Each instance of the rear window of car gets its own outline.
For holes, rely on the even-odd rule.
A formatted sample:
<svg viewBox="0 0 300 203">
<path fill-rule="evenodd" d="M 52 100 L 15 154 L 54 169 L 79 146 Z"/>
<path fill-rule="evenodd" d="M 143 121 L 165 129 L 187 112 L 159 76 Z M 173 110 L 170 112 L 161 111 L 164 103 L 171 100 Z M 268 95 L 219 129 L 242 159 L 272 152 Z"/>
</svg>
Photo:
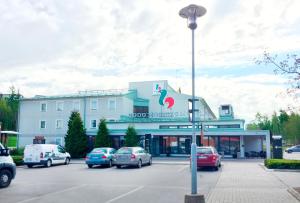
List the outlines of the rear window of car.
<svg viewBox="0 0 300 203">
<path fill-rule="evenodd" d="M 93 149 L 92 152 L 93 153 L 107 153 L 107 150 L 106 149 L 102 149 L 96 148 L 97 149 Z"/>
<path fill-rule="evenodd" d="M 212 152 L 211 148 L 197 148 L 197 153 L 208 154 L 212 154 Z"/>
<path fill-rule="evenodd" d="M 130 148 L 122 148 L 118 150 L 117 153 L 120 154 L 131 154 L 132 153 L 132 149 Z"/>
</svg>

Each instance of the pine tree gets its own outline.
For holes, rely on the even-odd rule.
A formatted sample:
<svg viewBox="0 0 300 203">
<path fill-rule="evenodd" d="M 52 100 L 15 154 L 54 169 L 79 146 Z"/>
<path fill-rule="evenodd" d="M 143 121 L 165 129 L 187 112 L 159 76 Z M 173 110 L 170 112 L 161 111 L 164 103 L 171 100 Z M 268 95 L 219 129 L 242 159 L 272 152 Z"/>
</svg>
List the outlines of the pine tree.
<svg viewBox="0 0 300 203">
<path fill-rule="evenodd" d="M 95 147 L 111 147 L 112 143 L 111 144 L 111 139 L 109 135 L 108 129 L 106 124 L 106 120 L 105 119 L 101 119 L 99 125 L 97 134 L 95 140 Z"/>
<path fill-rule="evenodd" d="M 132 126 L 128 126 L 125 137 L 125 146 L 129 147 L 133 147 L 138 146 L 139 139 L 137 135 L 137 133 L 134 127 Z"/>
<path fill-rule="evenodd" d="M 85 156 L 87 151 L 87 138 L 80 115 L 78 112 L 72 112 L 68 123 L 68 129 L 67 133 L 65 137 L 65 145 L 66 151 L 68 151 L 71 155 L 71 157 L 76 158 L 80 158 Z"/>
</svg>

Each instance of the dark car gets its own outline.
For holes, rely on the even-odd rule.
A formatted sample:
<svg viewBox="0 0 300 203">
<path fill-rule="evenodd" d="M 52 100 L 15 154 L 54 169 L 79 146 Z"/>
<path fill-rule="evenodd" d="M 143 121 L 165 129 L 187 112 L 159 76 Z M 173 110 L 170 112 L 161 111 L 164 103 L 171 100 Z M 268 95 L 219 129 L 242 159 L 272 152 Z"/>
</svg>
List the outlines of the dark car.
<svg viewBox="0 0 300 203">
<path fill-rule="evenodd" d="M 294 146 L 293 146 L 289 148 L 286 149 L 285 152 L 290 153 L 296 152 L 300 152 L 300 145 L 296 145 Z"/>
<path fill-rule="evenodd" d="M 95 165 L 104 165 L 108 167 L 112 167 L 113 163 L 113 155 L 115 154 L 116 150 L 112 148 L 94 148 L 91 152 L 87 154 L 85 161 L 89 168 L 91 168 Z"/>
</svg>

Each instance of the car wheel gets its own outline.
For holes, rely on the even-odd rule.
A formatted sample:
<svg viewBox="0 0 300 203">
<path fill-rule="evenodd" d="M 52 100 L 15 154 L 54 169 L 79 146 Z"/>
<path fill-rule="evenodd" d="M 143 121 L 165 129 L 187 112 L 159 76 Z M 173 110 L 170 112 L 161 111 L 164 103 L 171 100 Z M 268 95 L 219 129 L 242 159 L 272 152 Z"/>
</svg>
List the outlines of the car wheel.
<svg viewBox="0 0 300 203">
<path fill-rule="evenodd" d="M 11 172 L 8 170 L 1 170 L 0 173 L 0 188 L 8 187 L 9 186 L 11 182 L 12 176 Z"/>
<path fill-rule="evenodd" d="M 88 168 L 92 168 L 94 166 L 92 164 L 88 164 Z"/>
<path fill-rule="evenodd" d="M 152 165 L 152 158 L 150 158 L 149 161 L 148 165 L 150 165 L 148 166 Z"/>
<path fill-rule="evenodd" d="M 49 158 L 49 161 L 48 159 L 45 165 L 47 168 L 51 167 L 52 166 L 52 162 Z"/>
<path fill-rule="evenodd" d="M 116 165 L 116 166 L 119 170 L 121 167 L 121 165 Z"/>
<path fill-rule="evenodd" d="M 30 164 L 27 164 L 28 169 L 29 168 L 32 168 L 34 166 Z"/>
<path fill-rule="evenodd" d="M 65 163 L 63 164 L 68 165 L 70 162 L 70 158 L 66 158 L 65 161 Z"/>
<path fill-rule="evenodd" d="M 140 159 L 138 162 L 137 168 L 141 168 L 142 166 L 142 161 Z"/>
</svg>

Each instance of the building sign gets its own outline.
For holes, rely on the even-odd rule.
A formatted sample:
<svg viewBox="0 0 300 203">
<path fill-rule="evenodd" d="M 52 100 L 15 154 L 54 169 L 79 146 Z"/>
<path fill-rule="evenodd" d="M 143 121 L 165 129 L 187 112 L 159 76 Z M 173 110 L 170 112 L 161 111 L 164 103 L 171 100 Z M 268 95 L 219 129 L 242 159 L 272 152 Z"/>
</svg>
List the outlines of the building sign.
<svg viewBox="0 0 300 203">
<path fill-rule="evenodd" d="M 161 91 L 160 89 L 160 94 L 161 94 L 159 98 L 159 104 L 162 106 L 164 106 L 165 103 L 169 104 L 167 106 L 168 110 L 169 109 L 173 106 L 175 102 L 173 97 L 166 97 L 167 95 L 167 90 L 163 89 Z"/>
<path fill-rule="evenodd" d="M 170 118 L 183 117 L 187 117 L 187 113 L 183 112 L 152 112 L 148 113 L 133 113 L 129 114 L 129 117 L 134 118 Z"/>
<path fill-rule="evenodd" d="M 151 94 L 155 95 L 159 95 L 161 90 L 165 88 L 165 83 L 163 82 L 157 82 L 153 83 L 153 93 Z"/>
</svg>

